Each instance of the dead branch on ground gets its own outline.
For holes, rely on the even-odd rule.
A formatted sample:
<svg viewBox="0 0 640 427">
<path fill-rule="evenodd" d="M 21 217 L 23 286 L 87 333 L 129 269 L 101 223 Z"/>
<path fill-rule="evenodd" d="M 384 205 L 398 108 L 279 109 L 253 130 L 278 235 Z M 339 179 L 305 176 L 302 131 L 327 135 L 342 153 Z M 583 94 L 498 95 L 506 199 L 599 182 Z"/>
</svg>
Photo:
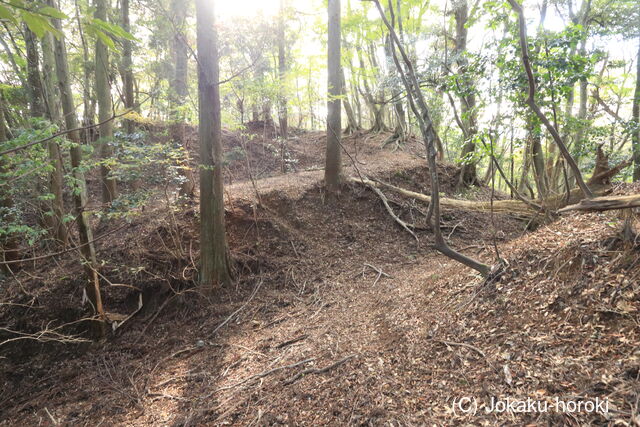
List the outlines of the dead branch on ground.
<svg viewBox="0 0 640 427">
<path fill-rule="evenodd" d="M 381 190 L 372 185 L 364 182 L 367 181 L 371 181 L 366 178 L 362 182 L 366 185 L 380 198 L 389 214 L 394 220 L 397 223 L 413 237 L 418 242 L 418 238 L 414 232 L 410 229 L 408 224 L 397 216 L 392 209 L 389 204 L 388 200 Z"/>
<path fill-rule="evenodd" d="M 561 209 L 557 212 L 563 212 L 579 210 L 580 211 L 603 211 L 621 209 L 627 209 L 636 207 L 640 207 L 640 194 L 634 194 L 636 195 L 598 197 L 591 199 L 586 199 L 581 201 L 577 204 L 571 205 Z"/>
<path fill-rule="evenodd" d="M 215 392 L 217 392 L 237 387 L 251 382 L 277 372 L 287 369 L 291 369 L 304 364 L 309 363 L 315 360 L 315 358 L 309 358 L 298 362 L 291 364 L 274 368 L 269 370 L 264 371 L 257 374 L 252 375 L 242 380 L 225 387 L 218 388 Z"/>
<path fill-rule="evenodd" d="M 289 385 L 297 381 L 304 376 L 310 374 L 322 374 L 343 364 L 357 355 L 353 354 L 341 359 L 334 363 L 323 368 L 308 368 L 298 373 L 292 377 L 288 379 L 283 382 L 284 385 Z"/>
</svg>

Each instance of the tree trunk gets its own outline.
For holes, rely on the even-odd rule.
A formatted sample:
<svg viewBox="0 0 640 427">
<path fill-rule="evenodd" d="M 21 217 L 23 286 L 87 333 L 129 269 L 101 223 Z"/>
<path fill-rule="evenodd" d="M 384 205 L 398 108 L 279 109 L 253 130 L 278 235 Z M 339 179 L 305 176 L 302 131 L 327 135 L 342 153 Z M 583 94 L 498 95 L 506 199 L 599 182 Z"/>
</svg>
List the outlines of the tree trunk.
<svg viewBox="0 0 640 427">
<path fill-rule="evenodd" d="M 401 96 L 402 92 L 399 87 L 398 83 L 394 82 L 392 86 L 392 98 L 394 99 L 393 103 L 396 119 L 396 125 L 393 132 L 393 135 L 389 137 L 385 143 L 386 144 L 397 141 L 405 141 L 407 134 L 406 118 Z M 397 79 L 397 71 L 393 65 L 393 61 L 391 51 L 392 47 L 390 37 L 387 36 L 385 42 L 385 54 L 389 69 L 390 74 Z"/>
<path fill-rule="evenodd" d="M 342 93 L 341 48 L 340 0 L 329 0 L 328 5 L 328 96 L 327 107 L 328 111 L 327 122 L 327 140 L 325 174 L 325 183 L 328 193 L 336 193 L 340 186 L 342 170 L 341 157 L 341 102 L 340 97 Z"/>
<path fill-rule="evenodd" d="M 50 183 L 49 188 L 54 197 L 51 201 L 51 209 L 53 213 L 51 220 L 51 234 L 62 246 L 66 246 L 68 242 L 67 230 L 63 222 L 64 213 L 63 192 L 63 170 L 62 159 L 59 146 L 55 140 L 48 141 L 49 160 L 53 168 L 50 174 Z M 54 36 L 50 33 L 46 33 L 42 41 L 43 63 L 43 71 L 45 94 L 45 99 L 49 118 L 53 123 L 61 124 L 62 119 L 58 102 L 59 96 L 55 71 Z"/>
<path fill-rule="evenodd" d="M 87 297 L 100 322 L 99 333 L 105 334 L 104 324 L 105 318 L 97 271 L 97 263 L 92 231 L 89 219 L 89 215 L 85 210 L 87 199 L 86 183 L 82 169 L 82 152 L 80 134 L 75 129 L 67 134 L 69 139 L 73 144 L 70 152 L 72 171 L 77 187 L 73 192 L 74 207 L 80 242 L 80 249 L 83 264 L 87 278 L 87 282 L 84 289 Z M 64 37 L 54 40 L 55 52 L 56 72 L 60 94 L 65 126 L 67 130 L 79 128 L 77 119 L 71 86 Z M 59 20 L 54 18 L 53 22 L 56 29 L 61 30 L 62 26 Z"/>
<path fill-rule="evenodd" d="M 83 29 L 81 18 L 80 8 L 78 0 L 75 0 L 75 16 L 78 26 L 78 31 L 82 47 L 83 59 L 83 125 L 87 126 L 94 123 L 95 109 L 95 103 L 91 94 L 91 75 L 89 53 L 87 44 Z M 93 142 L 93 138 L 90 136 L 95 134 L 95 128 L 82 132 L 84 143 L 88 144 Z"/>
<path fill-rule="evenodd" d="M 461 84 L 458 90 L 463 92 L 460 96 L 461 112 L 461 118 L 466 132 L 466 140 L 461 152 L 462 165 L 458 184 L 462 186 L 471 185 L 477 182 L 476 167 L 476 161 L 473 156 L 476 149 L 474 139 L 477 132 L 477 111 L 475 89 L 473 86 L 473 80 L 468 71 L 467 44 L 468 31 L 467 27 L 468 19 L 468 4 L 467 0 L 462 0 L 457 3 L 454 13 L 456 24 L 455 51 L 458 67 L 458 80 Z"/>
<path fill-rule="evenodd" d="M 286 56 L 285 21 L 284 12 L 285 14 L 285 0 L 280 0 L 280 7 L 278 23 L 278 58 L 279 80 L 280 84 L 279 89 L 279 111 L 278 111 L 280 130 L 280 136 L 284 138 L 288 138 L 288 117 L 286 91 L 286 73 L 287 69 Z"/>
<path fill-rule="evenodd" d="M 547 193 L 547 183 L 544 162 L 544 153 L 542 148 L 541 135 L 541 130 L 533 115 L 529 114 L 527 118 L 529 138 L 531 143 L 531 161 L 533 165 L 534 177 L 539 199 L 543 199 Z"/>
<path fill-rule="evenodd" d="M 43 117 L 45 112 L 43 98 L 42 82 L 40 77 L 39 64 L 39 57 L 36 40 L 36 36 L 30 31 L 25 23 L 24 30 L 27 64 L 27 74 L 28 90 L 30 105 L 30 113 L 32 117 Z"/>
<path fill-rule="evenodd" d="M 347 93 L 346 80 L 344 74 L 344 69 L 341 69 L 342 89 L 342 103 L 346 112 L 348 125 L 344 132 L 347 134 L 351 134 L 357 132 L 360 128 L 357 121 L 353 108 L 349 100 Z"/>
<path fill-rule="evenodd" d="M 222 160 L 221 112 L 219 86 L 218 38 L 215 23 L 213 0 L 196 0 L 198 71 L 200 161 L 200 211 L 201 229 L 200 234 L 201 256 L 200 286 L 211 292 L 217 287 L 229 283 L 231 279 L 229 250 L 227 244 L 225 229 Z"/>
<path fill-rule="evenodd" d="M 103 162 L 109 161 L 113 155 L 113 150 L 111 145 L 113 140 L 113 121 L 108 120 L 112 115 L 112 102 L 110 90 L 109 73 L 109 57 L 108 48 L 98 37 L 96 41 L 95 66 L 95 89 L 98 102 L 98 121 L 103 124 L 99 126 L 100 142 L 100 157 Z M 115 178 L 111 177 L 111 167 L 105 164 L 101 165 L 101 181 L 102 203 L 109 204 L 117 197 L 117 188 Z M 106 22 L 108 20 L 107 13 L 109 4 L 107 0 L 96 0 L 95 5 L 96 8 L 94 17 Z"/>
<path fill-rule="evenodd" d="M 133 109 L 134 105 L 133 69 L 132 56 L 132 41 L 126 38 L 121 42 L 123 43 L 122 56 L 122 68 L 121 72 L 123 84 L 124 105 L 126 109 Z M 129 0 L 121 0 L 121 10 L 122 28 L 129 33 L 131 32 L 129 5 Z M 128 134 L 133 133 L 135 122 L 131 120 L 124 120 L 125 129 Z"/>
<path fill-rule="evenodd" d="M 640 180 L 640 36 L 638 42 L 638 54 L 636 60 L 636 84 L 632 109 L 632 115 L 635 127 L 632 137 L 632 144 L 634 165 L 633 178 L 634 182 Z"/>
<path fill-rule="evenodd" d="M 189 143 L 186 138 L 185 125 L 186 118 L 184 109 L 188 93 L 188 47 L 185 42 L 184 35 L 187 11 L 182 1 L 177 0 L 173 0 L 171 6 L 172 13 L 175 19 L 174 23 L 175 29 L 173 44 L 173 51 L 175 64 L 174 73 L 174 77 L 171 82 L 170 102 L 171 128 L 172 138 L 184 149 L 184 157 L 180 171 L 184 181 L 181 183 L 180 195 L 191 198 L 195 195 L 195 180 L 194 173 L 190 166 L 190 150 Z"/>
</svg>

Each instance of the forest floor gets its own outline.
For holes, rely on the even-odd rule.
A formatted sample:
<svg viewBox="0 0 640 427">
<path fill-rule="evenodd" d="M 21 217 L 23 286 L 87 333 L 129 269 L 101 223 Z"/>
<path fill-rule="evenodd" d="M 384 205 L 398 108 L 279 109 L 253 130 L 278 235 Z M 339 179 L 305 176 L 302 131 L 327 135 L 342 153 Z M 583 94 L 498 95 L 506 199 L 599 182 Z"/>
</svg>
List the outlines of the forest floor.
<svg viewBox="0 0 640 427">
<path fill-rule="evenodd" d="M 325 197 L 322 186 L 323 132 L 300 133 L 284 145 L 258 132 L 251 142 L 226 133 L 227 152 L 242 144 L 250 156 L 229 160 L 226 191 L 228 235 L 238 281 L 209 300 L 194 291 L 198 227 L 195 202 L 171 210 L 159 192 L 157 203 L 142 210 L 131 222 L 101 222 L 95 235 L 112 232 L 96 243 L 105 283 L 106 310 L 132 314 L 142 293 L 145 306 L 113 333 L 107 342 L 92 345 L 24 340 L 0 347 L 0 425 L 173 425 L 582 425 L 640 425 L 640 246 L 621 240 L 622 222 L 617 213 L 567 215 L 529 232 L 524 222 L 506 216 L 457 211 L 443 212 L 444 233 L 453 247 L 493 264 L 497 251 L 508 267 L 497 281 L 490 283 L 431 249 L 433 236 L 424 223 L 426 206 L 388 193 L 392 206 L 404 219 L 417 225 L 417 241 L 393 221 L 376 195 L 363 186 L 345 185 L 337 198 Z M 81 268 L 71 254 L 22 268 L 2 289 L 1 323 L 10 329 L 36 332 L 52 319 L 67 323 L 81 317 Z M 360 134 L 344 138 L 346 174 L 364 174 L 416 191 L 428 192 L 427 172 L 420 142 L 413 139 L 397 149 L 381 146 L 388 134 Z M 582 411 L 566 412 L 552 406 L 544 413 L 496 413 L 484 411 L 493 397 L 554 402 L 606 399 L 608 413 Z M 454 195 L 458 168 L 446 164 L 438 170 L 447 197 L 488 200 L 491 189 L 479 187 Z M 455 403 L 466 397 L 478 402 L 477 414 L 463 413 Z M 616 185 L 615 193 L 639 192 L 638 186 Z"/>
</svg>

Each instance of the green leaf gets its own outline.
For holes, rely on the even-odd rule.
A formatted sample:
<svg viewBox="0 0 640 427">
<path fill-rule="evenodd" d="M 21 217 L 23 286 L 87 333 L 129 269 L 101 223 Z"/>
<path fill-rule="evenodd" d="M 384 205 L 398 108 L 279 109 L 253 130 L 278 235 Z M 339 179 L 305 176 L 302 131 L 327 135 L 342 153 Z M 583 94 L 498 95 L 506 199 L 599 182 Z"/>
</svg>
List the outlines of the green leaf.
<svg viewBox="0 0 640 427">
<path fill-rule="evenodd" d="M 52 18 L 63 19 L 68 19 L 68 16 L 59 10 L 53 7 L 47 6 L 42 8 L 38 9 L 38 13 L 45 16 Z"/>
<path fill-rule="evenodd" d="M 9 4 L 17 8 L 24 8 L 26 7 L 25 3 L 21 0 L 9 0 Z"/>
<path fill-rule="evenodd" d="M 108 48 L 112 50 L 116 50 L 116 47 L 114 42 L 113 39 L 106 34 L 95 26 L 91 24 L 87 27 L 87 28 L 91 34 L 95 35 L 98 39 L 104 43 Z"/>
<path fill-rule="evenodd" d="M 4 7 L 5 6 L 0 5 L 0 19 L 5 19 L 10 21 L 14 23 L 16 23 L 16 19 L 15 18 L 8 8 Z"/>
<path fill-rule="evenodd" d="M 26 11 L 22 11 L 21 15 L 28 28 L 39 38 L 43 37 L 47 31 L 47 27 L 50 26 L 46 20 L 46 19 L 41 16 Z"/>
<path fill-rule="evenodd" d="M 92 24 L 98 29 L 104 32 L 112 35 L 116 37 L 122 38 L 133 41 L 138 41 L 133 35 L 126 31 L 118 25 L 112 24 L 97 18 L 92 19 Z"/>
</svg>

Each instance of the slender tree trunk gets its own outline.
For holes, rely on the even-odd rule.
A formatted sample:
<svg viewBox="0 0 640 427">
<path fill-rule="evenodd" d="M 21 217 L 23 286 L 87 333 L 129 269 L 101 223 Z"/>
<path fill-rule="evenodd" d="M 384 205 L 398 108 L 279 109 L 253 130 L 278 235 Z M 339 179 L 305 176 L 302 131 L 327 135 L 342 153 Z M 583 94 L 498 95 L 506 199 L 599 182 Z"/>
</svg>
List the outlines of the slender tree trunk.
<svg viewBox="0 0 640 427">
<path fill-rule="evenodd" d="M 122 70 L 121 70 L 123 85 L 124 105 L 126 109 L 134 109 L 134 96 L 133 73 L 132 50 L 132 41 L 125 38 L 123 41 L 122 58 Z M 130 1 L 128 0 L 121 0 L 121 10 L 122 28 L 129 33 L 131 32 L 129 5 Z M 124 123 L 126 132 L 130 134 L 134 132 L 134 128 L 135 122 L 132 120 L 125 120 Z"/>
<path fill-rule="evenodd" d="M 98 118 L 100 123 L 104 123 L 99 127 L 100 141 L 100 157 L 103 162 L 108 162 L 113 155 L 112 143 L 113 139 L 113 121 L 107 120 L 113 115 L 109 76 L 109 57 L 108 48 L 98 37 L 96 41 L 95 66 L 95 87 L 98 103 Z M 105 164 L 101 165 L 101 178 L 102 202 L 109 205 L 117 196 L 117 187 L 115 178 L 111 177 L 111 167 Z M 94 17 L 106 22 L 108 18 L 107 13 L 109 6 L 109 0 L 96 0 L 95 5 L 96 8 Z"/>
<path fill-rule="evenodd" d="M 351 60 L 349 64 L 351 76 L 350 82 L 352 95 L 352 105 L 355 106 L 356 124 L 357 122 L 358 129 L 362 129 L 362 107 L 358 93 L 358 88 L 359 86 L 357 77 Z"/>
<path fill-rule="evenodd" d="M 364 97 L 372 116 L 372 125 L 368 132 L 379 132 L 385 130 L 384 123 L 382 117 L 382 108 L 378 106 L 373 95 L 366 76 L 362 75 L 362 82 L 364 90 L 362 94 Z M 361 69 L 365 70 L 366 68 L 361 49 L 356 46 L 359 61 Z"/>
<path fill-rule="evenodd" d="M 89 53 L 88 47 L 84 33 L 81 18 L 80 8 L 78 0 L 75 0 L 75 16 L 78 27 L 78 31 L 80 38 L 82 48 L 83 58 L 83 125 L 87 126 L 94 123 L 95 109 L 95 103 L 91 94 L 91 75 Z M 93 140 L 91 136 L 96 131 L 93 129 L 82 132 L 84 143 L 88 144 L 92 142 Z"/>
<path fill-rule="evenodd" d="M 97 271 L 98 267 L 89 216 L 85 209 L 87 202 L 86 182 L 82 170 L 82 158 L 81 139 L 78 131 L 72 131 L 67 134 L 69 139 L 73 144 L 70 152 L 72 171 L 77 187 L 73 192 L 73 198 L 83 264 L 87 278 L 87 282 L 84 289 L 87 297 L 100 321 L 99 334 L 105 334 L 104 324 L 105 318 Z M 67 130 L 78 128 L 78 124 L 71 86 L 66 53 L 65 39 L 61 38 L 54 40 L 55 52 L 56 72 L 60 94 L 65 126 Z M 59 20 L 55 19 L 53 22 L 56 29 L 61 30 L 62 26 Z"/>
<path fill-rule="evenodd" d="M 530 142 L 531 152 L 531 160 L 533 167 L 533 169 L 538 196 L 541 200 L 547 195 L 547 185 L 544 164 L 544 153 L 542 147 L 542 139 L 540 126 L 536 121 L 533 115 L 529 114 L 527 118 L 527 124 Z"/>
<path fill-rule="evenodd" d="M 394 98 L 393 104 L 396 118 L 396 124 L 392 136 L 389 137 L 385 143 L 386 144 L 396 141 L 404 141 L 406 138 L 407 130 L 405 113 L 401 97 L 402 93 L 397 83 L 393 83 L 392 94 L 392 98 Z M 397 71 L 394 66 L 391 52 L 392 46 L 390 38 L 387 35 L 385 42 L 385 55 L 391 75 L 397 79 Z"/>
<path fill-rule="evenodd" d="M 280 7 L 278 23 L 278 59 L 279 79 L 280 83 L 279 90 L 279 111 L 278 111 L 280 130 L 280 135 L 284 138 L 288 138 L 288 116 L 286 90 L 286 73 L 287 69 L 286 56 L 285 21 L 285 0 L 280 0 Z"/>
<path fill-rule="evenodd" d="M 55 140 L 48 141 L 49 160 L 53 168 L 50 174 L 50 183 L 49 188 L 54 197 L 51 201 L 51 209 L 53 213 L 51 220 L 51 234 L 62 246 L 66 246 L 68 242 L 67 230 L 63 222 L 64 213 L 63 190 L 63 170 L 62 159 L 59 146 Z M 62 119 L 58 102 L 59 96 L 55 71 L 54 37 L 51 33 L 47 33 L 42 40 L 43 64 L 43 71 L 45 94 L 45 98 L 49 119 L 54 123 L 61 124 Z"/>
<path fill-rule="evenodd" d="M 328 98 L 327 107 L 328 111 L 327 122 L 327 140 L 325 174 L 325 183 L 328 193 L 336 193 L 340 186 L 342 170 L 341 157 L 341 102 L 340 97 L 342 93 L 341 48 L 341 31 L 340 0 L 329 0 L 328 5 Z"/>
<path fill-rule="evenodd" d="M 640 36 L 638 42 L 638 54 L 636 60 L 636 85 L 634 95 L 632 110 L 632 115 L 635 126 L 635 130 L 632 135 L 632 144 L 634 165 L 633 178 L 634 182 L 640 180 Z"/>
<path fill-rule="evenodd" d="M 521 174 L 520 180 L 517 187 L 518 192 L 524 194 L 524 190 L 528 187 L 528 179 L 530 164 L 531 142 L 531 138 L 527 138 L 524 149 L 523 156 Z"/>
<path fill-rule="evenodd" d="M 468 16 L 468 4 L 467 0 L 459 0 L 454 11 L 456 24 L 455 51 L 458 67 L 458 80 L 460 84 L 459 90 L 463 91 L 460 97 L 460 104 L 461 118 L 466 131 L 466 140 L 461 152 L 461 160 L 463 161 L 460 174 L 459 185 L 464 186 L 473 184 L 477 181 L 476 166 L 476 160 L 472 157 L 476 149 L 474 140 L 477 130 L 477 111 L 475 91 L 472 79 L 468 71 L 467 46 L 468 28 L 467 30 Z"/>
<path fill-rule="evenodd" d="M 345 134 L 351 134 L 360 130 L 353 108 L 349 100 L 347 92 L 346 81 L 344 74 L 344 69 L 341 69 L 342 89 L 342 103 L 344 107 L 347 117 L 348 124 L 345 130 Z"/>
<path fill-rule="evenodd" d="M 196 0 L 198 72 L 199 106 L 200 172 L 200 210 L 201 230 L 200 234 L 201 258 L 200 285 L 205 289 L 212 291 L 219 286 L 229 283 L 231 279 L 230 266 L 230 259 L 225 230 L 223 182 L 222 171 L 222 143 L 219 80 L 218 38 L 215 26 L 214 4 L 212 0 Z"/>
<path fill-rule="evenodd" d="M 36 36 L 28 28 L 25 23 L 24 27 L 24 31 L 27 61 L 27 74 L 28 90 L 30 105 L 30 113 L 32 117 L 43 117 L 45 113 L 42 83 L 40 76 L 39 65 L 39 55 L 37 47 Z"/>
<path fill-rule="evenodd" d="M 173 43 L 173 55 L 175 63 L 174 76 L 171 82 L 170 102 L 171 128 L 172 138 L 183 147 L 184 153 L 184 157 L 180 171 L 184 180 L 181 185 L 180 194 L 185 197 L 193 197 L 195 193 L 195 180 L 194 173 L 190 166 L 190 149 L 189 142 L 186 137 L 186 116 L 184 110 L 188 94 L 188 47 L 185 42 L 185 37 L 187 10 L 184 6 L 184 2 L 177 0 L 173 0 L 171 6 L 172 13 L 174 17 L 175 32 Z"/>
</svg>

